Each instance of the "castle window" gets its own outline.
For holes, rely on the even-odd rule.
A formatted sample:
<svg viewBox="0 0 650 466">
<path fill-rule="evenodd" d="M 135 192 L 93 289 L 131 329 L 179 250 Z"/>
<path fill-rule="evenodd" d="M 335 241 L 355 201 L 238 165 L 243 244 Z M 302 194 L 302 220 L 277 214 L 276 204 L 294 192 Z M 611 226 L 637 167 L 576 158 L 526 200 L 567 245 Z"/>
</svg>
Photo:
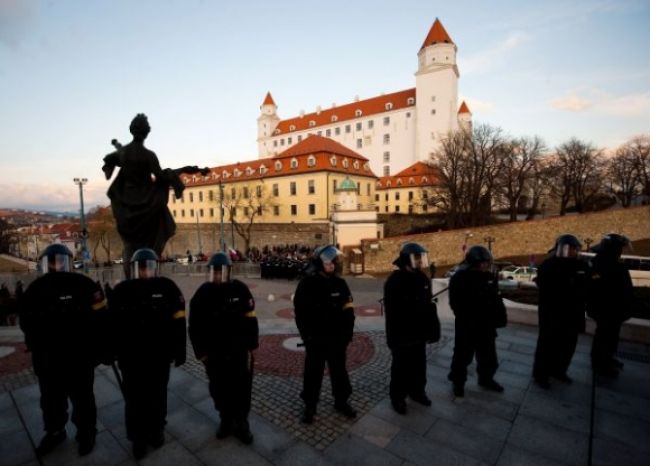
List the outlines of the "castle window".
<svg viewBox="0 0 650 466">
<path fill-rule="evenodd" d="M 302 135 L 298 135 L 297 139 L 299 143 L 300 142 L 302 141 Z"/>
<path fill-rule="evenodd" d="M 250 166 L 246 168 L 246 175 L 249 176 L 253 174 L 254 171 Z"/>
<path fill-rule="evenodd" d="M 259 185 L 257 186 L 256 187 L 256 197 L 261 198 L 262 196 L 262 187 L 263 186 Z"/>
<path fill-rule="evenodd" d="M 407 105 L 414 105 L 415 103 L 415 98 L 411 97 L 410 96 L 407 100 Z"/>
<path fill-rule="evenodd" d="M 431 101 L 434 102 L 436 101 L 436 97 L 435 95 L 431 97 Z"/>
<path fill-rule="evenodd" d="M 311 155 L 309 157 L 308 155 L 307 163 L 308 167 L 314 167 L 316 163 L 316 159 L 315 156 Z"/>
<path fill-rule="evenodd" d="M 361 122 L 357 122 L 355 126 L 357 131 L 361 131 L 362 129 L 362 124 Z"/>
<path fill-rule="evenodd" d="M 435 115 L 436 113 L 436 109 L 432 109 L 431 112 L 432 115 Z"/>
<path fill-rule="evenodd" d="M 291 216 L 296 216 L 297 214 L 297 205 L 292 205 L 290 206 L 291 210 Z"/>
<path fill-rule="evenodd" d="M 335 156 L 334 155 L 330 158 L 330 162 L 331 166 L 335 167 L 337 164 L 337 160 Z"/>
<path fill-rule="evenodd" d="M 386 164 L 383 168 L 383 176 L 389 176 L 390 174 L 390 167 L 387 165 Z"/>
<path fill-rule="evenodd" d="M 214 191 L 210 190 L 208 192 L 208 200 L 210 201 L 214 201 Z"/>
<path fill-rule="evenodd" d="M 389 179 L 386 184 L 386 187 L 392 187 L 392 183 Z M 388 200 L 388 199 L 389 198 L 385 199 Z"/>
<path fill-rule="evenodd" d="M 387 110 L 392 110 L 393 108 L 393 104 L 389 102 L 390 103 L 386 103 L 385 108 Z"/>
<path fill-rule="evenodd" d="M 240 176 L 242 172 L 239 169 L 235 168 L 233 172 L 233 173 L 235 177 L 239 177 Z"/>
<path fill-rule="evenodd" d="M 331 118 L 331 122 L 335 122 L 338 121 L 338 117 L 335 115 L 334 114 Z"/>
<path fill-rule="evenodd" d="M 289 131 L 293 131 L 297 128 L 296 127 L 295 125 L 290 125 L 289 129 L 291 130 Z"/>
<path fill-rule="evenodd" d="M 272 193 L 274 197 L 278 197 L 279 195 L 279 185 L 276 183 L 272 185 Z"/>
<path fill-rule="evenodd" d="M 202 209 L 199 209 L 199 215 L 200 217 L 204 217 L 204 209 L 200 208 Z"/>
<path fill-rule="evenodd" d="M 273 141 L 273 146 L 276 147 L 277 147 L 278 143 L 278 141 L 276 140 Z"/>
<path fill-rule="evenodd" d="M 318 136 L 322 136 L 322 131 L 318 131 L 317 134 Z"/>
<path fill-rule="evenodd" d="M 383 154 L 383 161 L 386 163 L 390 162 L 390 153 L 389 151 L 385 151 Z"/>
<path fill-rule="evenodd" d="M 190 203 L 193 202 L 193 194 L 191 191 L 189 194 L 189 201 Z"/>
<path fill-rule="evenodd" d="M 247 186 L 245 186 L 242 188 L 243 192 L 243 197 L 244 199 L 248 199 L 249 197 L 249 190 Z"/>
<path fill-rule="evenodd" d="M 327 129 L 326 132 L 326 137 L 330 137 L 331 135 L 331 129 Z"/>
<path fill-rule="evenodd" d="M 214 217 L 214 208 L 210 208 L 209 211 L 210 217 Z"/>
<path fill-rule="evenodd" d="M 177 215 L 176 210 L 173 210 L 173 216 L 176 217 Z"/>
<path fill-rule="evenodd" d="M 413 193 L 412 191 L 408 191 L 408 200 L 411 201 L 412 201 L 414 196 L 413 197 Z"/>
<path fill-rule="evenodd" d="M 384 134 L 383 139 L 383 143 L 386 144 L 390 144 L 390 134 Z"/>
<path fill-rule="evenodd" d="M 359 137 L 356 141 L 356 147 L 358 148 L 362 148 L 362 139 L 360 138 Z"/>
<path fill-rule="evenodd" d="M 351 125 L 346 125 L 345 128 L 345 133 L 350 133 L 351 131 Z"/>
<path fill-rule="evenodd" d="M 353 164 L 353 168 L 356 170 L 360 169 L 359 168 L 359 163 L 356 159 Z"/>
<path fill-rule="evenodd" d="M 414 185 L 415 183 L 415 181 L 413 177 L 410 177 L 408 183 L 409 181 L 409 185 Z"/>
<path fill-rule="evenodd" d="M 395 193 L 395 200 L 398 201 L 400 200 L 400 192 L 398 191 L 396 192 Z M 400 184 L 402 184 L 398 182 L 398 186 Z"/>
<path fill-rule="evenodd" d="M 285 142 L 284 138 L 283 137 L 280 141 L 280 145 L 283 146 L 284 146 Z"/>
<path fill-rule="evenodd" d="M 309 123 L 309 127 L 314 127 L 316 124 L 317 123 L 313 120 L 310 120 Z"/>
<path fill-rule="evenodd" d="M 276 161 L 274 165 L 275 170 L 278 171 L 282 170 L 283 166 L 281 161 Z"/>
<path fill-rule="evenodd" d="M 263 175 L 268 171 L 266 167 L 264 166 L 266 165 L 262 165 L 259 167 L 259 171 L 260 175 Z"/>
<path fill-rule="evenodd" d="M 396 186 L 402 186 L 402 182 L 401 178 L 399 179 L 398 179 L 396 184 L 398 185 Z"/>
<path fill-rule="evenodd" d="M 383 118 L 383 122 L 384 126 L 386 126 L 390 124 L 390 117 L 387 116 Z"/>
<path fill-rule="evenodd" d="M 411 112 L 407 112 L 406 114 L 406 118 L 410 118 L 411 116 Z"/>
<path fill-rule="evenodd" d="M 313 180 L 308 180 L 308 194 L 315 194 L 315 181 Z"/>
<path fill-rule="evenodd" d="M 297 191 L 296 184 L 296 182 L 290 182 L 290 195 L 295 196 Z"/>
<path fill-rule="evenodd" d="M 194 209 L 190 209 L 190 214 L 189 216 L 193 218 L 194 216 Z"/>
<path fill-rule="evenodd" d="M 275 205 L 277 206 L 273 206 L 273 212 L 274 216 L 279 216 L 280 212 L 279 211 L 279 206 Z"/>
<path fill-rule="evenodd" d="M 355 110 L 355 116 L 358 117 L 362 116 L 363 112 L 359 109 L 356 109 L 358 110 Z"/>
<path fill-rule="evenodd" d="M 340 135 L 340 127 L 336 127 L 334 131 L 335 135 L 338 135 L 336 136 Z"/>
<path fill-rule="evenodd" d="M 309 215 L 315 215 L 316 208 L 315 204 L 309 204 Z"/>
<path fill-rule="evenodd" d="M 183 208 L 181 211 L 181 217 L 185 217 L 185 211 Z"/>
<path fill-rule="evenodd" d="M 422 178 L 422 183 L 424 184 L 428 182 L 428 180 L 426 176 L 425 176 L 423 177 Z"/>
<path fill-rule="evenodd" d="M 397 205 L 395 207 L 395 212 L 398 213 L 400 212 L 400 207 L 401 206 Z"/>
<path fill-rule="evenodd" d="M 342 165 L 344 168 L 348 168 L 349 164 L 349 162 L 347 158 L 345 158 L 342 163 Z"/>
<path fill-rule="evenodd" d="M 203 202 L 203 192 L 201 191 L 199 191 L 199 202 Z"/>
<path fill-rule="evenodd" d="M 290 167 L 291 169 L 295 169 L 298 168 L 298 160 L 296 158 L 292 158 L 290 162 Z"/>
<path fill-rule="evenodd" d="M 369 120 L 367 124 L 368 129 L 372 129 L 374 126 L 374 120 Z"/>
<path fill-rule="evenodd" d="M 292 143 L 292 139 L 293 138 L 289 137 L 287 139 L 287 145 L 293 144 Z"/>
</svg>

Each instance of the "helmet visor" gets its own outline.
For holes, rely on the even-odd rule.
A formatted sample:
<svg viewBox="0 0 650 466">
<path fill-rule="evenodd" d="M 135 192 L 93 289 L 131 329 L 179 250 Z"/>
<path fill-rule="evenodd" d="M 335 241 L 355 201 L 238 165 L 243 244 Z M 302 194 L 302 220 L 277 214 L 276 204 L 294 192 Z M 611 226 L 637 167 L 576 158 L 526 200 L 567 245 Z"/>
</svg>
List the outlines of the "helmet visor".
<svg viewBox="0 0 650 466">
<path fill-rule="evenodd" d="M 159 266 L 158 261 L 152 260 L 143 260 L 141 261 L 136 261 L 132 263 L 132 277 L 136 279 L 143 279 L 150 278 L 158 276 Z"/>
<path fill-rule="evenodd" d="M 337 258 L 340 255 L 342 255 L 342 253 L 339 249 L 332 247 L 327 247 L 319 256 L 319 257 L 322 261 L 325 264 L 329 263 L 333 263 Z"/>
<path fill-rule="evenodd" d="M 428 253 L 423 252 L 421 253 L 413 253 L 409 254 L 410 264 L 413 269 L 421 269 L 425 268 L 429 266 Z"/>
<path fill-rule="evenodd" d="M 209 266 L 209 281 L 216 283 L 225 283 L 230 281 L 232 273 L 231 272 L 232 267 L 227 265 L 220 265 L 215 266 Z"/>
<path fill-rule="evenodd" d="M 60 254 L 56 254 L 54 255 L 46 255 L 41 258 L 40 269 L 43 274 L 55 272 L 70 272 L 72 268 L 70 258 L 68 255 Z"/>
<path fill-rule="evenodd" d="M 580 246 L 571 244 L 563 243 L 559 243 L 556 249 L 555 253 L 556 257 L 563 258 L 568 258 L 577 257 L 578 253 L 580 252 L 581 248 Z"/>
</svg>

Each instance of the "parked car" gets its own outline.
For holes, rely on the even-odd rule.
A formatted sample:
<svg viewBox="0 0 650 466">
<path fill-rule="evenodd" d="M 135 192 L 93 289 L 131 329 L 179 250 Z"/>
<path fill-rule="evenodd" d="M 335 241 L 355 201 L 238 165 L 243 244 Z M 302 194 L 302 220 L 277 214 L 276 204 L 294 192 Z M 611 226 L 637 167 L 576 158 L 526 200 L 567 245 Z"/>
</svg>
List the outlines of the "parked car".
<svg viewBox="0 0 650 466">
<path fill-rule="evenodd" d="M 177 257 L 175 261 L 176 261 L 176 263 L 184 265 L 188 265 L 189 263 L 189 258 L 184 256 L 180 256 L 182 257 Z"/>
<path fill-rule="evenodd" d="M 77 260 L 78 261 L 73 261 L 73 269 L 80 269 L 84 267 L 84 265 L 83 261 Z"/>
<path fill-rule="evenodd" d="M 528 281 L 533 281 L 537 274 L 537 268 L 533 267 L 525 266 L 520 266 L 512 265 L 502 269 L 499 273 L 499 278 L 503 280 Z"/>
<path fill-rule="evenodd" d="M 113 264 L 123 264 L 123 258 L 117 258 L 119 259 L 115 259 L 111 262 L 113 262 Z"/>
</svg>

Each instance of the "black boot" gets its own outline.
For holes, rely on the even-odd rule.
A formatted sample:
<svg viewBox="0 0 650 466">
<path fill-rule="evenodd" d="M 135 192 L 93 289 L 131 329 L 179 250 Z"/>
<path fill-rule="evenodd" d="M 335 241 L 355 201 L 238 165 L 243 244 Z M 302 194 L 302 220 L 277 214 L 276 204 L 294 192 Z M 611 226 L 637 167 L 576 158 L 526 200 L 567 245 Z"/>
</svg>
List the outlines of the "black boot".
<svg viewBox="0 0 650 466">
<path fill-rule="evenodd" d="M 393 406 L 394 411 L 401 415 L 405 415 L 407 411 L 406 402 L 403 400 L 391 400 L 392 408 Z"/>
<path fill-rule="evenodd" d="M 495 380 L 491 378 L 489 379 L 479 379 L 478 385 L 488 390 L 496 392 L 501 393 L 504 391 L 504 387 L 495 381 Z"/>
<path fill-rule="evenodd" d="M 337 411 L 346 417 L 351 419 L 356 418 L 357 414 L 356 410 L 350 406 L 350 404 L 346 401 L 342 402 L 336 402 L 334 406 L 336 410 Z"/>
<path fill-rule="evenodd" d="M 78 443 L 78 455 L 83 456 L 88 455 L 94 449 L 96 438 L 96 431 L 91 432 L 77 433 L 76 439 Z"/>
<path fill-rule="evenodd" d="M 219 428 L 216 434 L 216 438 L 221 439 L 225 438 L 229 436 L 233 433 L 233 424 L 232 420 L 228 417 L 221 417 L 221 420 Z"/>
<path fill-rule="evenodd" d="M 428 407 L 432 405 L 431 401 L 426 394 L 426 393 L 422 392 L 422 393 L 409 396 L 412 400 L 424 406 Z"/>
<path fill-rule="evenodd" d="M 235 423 L 234 432 L 234 436 L 240 440 L 243 444 L 249 445 L 253 443 L 254 438 L 250 430 L 248 421 L 244 418 L 245 419 L 240 419 Z"/>
<path fill-rule="evenodd" d="M 305 407 L 301 420 L 302 423 L 307 424 L 312 424 L 314 420 L 314 417 L 316 413 L 316 409 L 315 406 L 309 406 L 309 405 Z"/>
<path fill-rule="evenodd" d="M 39 456 L 43 456 L 49 453 L 53 450 L 66 439 L 67 435 L 65 429 L 57 432 L 52 433 L 48 432 L 42 439 L 39 445 L 36 449 L 36 454 Z"/>
</svg>

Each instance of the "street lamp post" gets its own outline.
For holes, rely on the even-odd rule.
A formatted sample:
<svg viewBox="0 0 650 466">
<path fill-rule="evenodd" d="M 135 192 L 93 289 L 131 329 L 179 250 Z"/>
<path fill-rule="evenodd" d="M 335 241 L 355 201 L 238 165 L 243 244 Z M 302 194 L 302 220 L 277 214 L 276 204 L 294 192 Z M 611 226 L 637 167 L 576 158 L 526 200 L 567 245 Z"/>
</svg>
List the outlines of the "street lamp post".
<svg viewBox="0 0 650 466">
<path fill-rule="evenodd" d="M 484 237 L 484 241 L 488 244 L 488 249 L 491 253 L 492 251 L 492 245 L 496 240 L 496 238 L 488 235 L 489 236 Z"/>
<path fill-rule="evenodd" d="M 86 266 L 88 258 L 87 255 L 87 248 L 86 241 L 88 234 L 86 227 L 83 194 L 83 185 L 88 182 L 88 178 L 74 178 L 73 182 L 79 186 L 80 204 L 80 221 L 82 244 L 82 259 L 84 263 L 84 269 Z"/>
<path fill-rule="evenodd" d="M 220 201 L 220 245 L 221 251 L 225 252 L 224 229 L 224 188 L 221 179 L 219 183 Z"/>
</svg>

